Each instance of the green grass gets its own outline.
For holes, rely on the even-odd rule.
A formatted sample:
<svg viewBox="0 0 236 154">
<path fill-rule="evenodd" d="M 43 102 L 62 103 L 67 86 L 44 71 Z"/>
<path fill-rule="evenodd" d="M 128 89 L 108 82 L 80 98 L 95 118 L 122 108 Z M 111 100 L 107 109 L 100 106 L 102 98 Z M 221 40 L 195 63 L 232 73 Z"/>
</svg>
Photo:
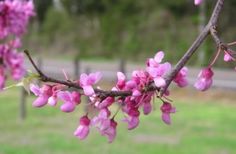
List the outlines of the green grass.
<svg viewBox="0 0 236 154">
<path fill-rule="evenodd" d="M 228 154 L 236 152 L 236 116 L 235 112 L 236 108 L 233 99 L 226 100 L 222 99 L 207 99 L 196 96 L 195 98 L 181 95 L 173 95 L 178 112 L 172 116 L 173 123 L 170 126 L 164 125 L 160 118 L 160 111 L 156 109 L 150 116 L 141 116 L 141 122 L 139 127 L 132 131 L 128 131 L 125 124 L 118 125 L 117 139 L 112 144 L 108 144 L 106 138 L 102 137 L 95 129 L 92 129 L 90 134 L 86 140 L 81 141 L 73 136 L 73 132 L 76 128 L 78 124 L 78 119 L 81 114 L 82 110 L 69 114 L 62 113 L 58 109 L 47 106 L 41 109 L 32 108 L 31 104 L 33 97 L 27 99 L 27 117 L 23 122 L 19 118 L 18 108 L 19 104 L 18 100 L 19 92 L 15 90 L 10 91 L 1 93 L 0 98 L 0 154 L 67 154 L 91 154 L 95 153 L 108 154 L 143 154 L 141 153 L 154 154 L 160 153 L 169 154 Z M 123 119 L 120 115 L 117 119 Z M 158 105 L 155 106 L 158 109 Z"/>
</svg>

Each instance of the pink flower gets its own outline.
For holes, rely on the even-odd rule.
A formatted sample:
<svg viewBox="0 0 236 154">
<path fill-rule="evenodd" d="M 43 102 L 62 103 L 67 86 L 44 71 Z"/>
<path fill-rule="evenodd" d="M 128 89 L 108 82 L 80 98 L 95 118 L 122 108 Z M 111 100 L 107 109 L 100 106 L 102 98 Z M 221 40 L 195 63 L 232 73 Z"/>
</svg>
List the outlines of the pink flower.
<svg viewBox="0 0 236 154">
<path fill-rule="evenodd" d="M 24 57 L 23 53 L 19 53 L 14 50 L 12 52 L 10 49 L 6 55 L 6 60 L 9 67 L 10 67 L 12 76 L 14 80 L 20 80 L 25 74 L 25 70 L 23 65 L 24 63 Z"/>
<path fill-rule="evenodd" d="M 96 104 L 96 107 L 100 109 L 106 108 L 110 106 L 115 100 L 113 97 L 107 97 L 107 98 L 102 101 L 103 102 L 98 102 L 98 104 Z"/>
<path fill-rule="evenodd" d="M 101 130 L 101 134 L 104 136 L 107 136 L 109 144 L 110 143 L 112 143 L 116 136 L 116 130 L 117 122 L 114 121 L 114 119 L 111 119 L 110 122 L 110 124 L 108 128 L 102 131 Z"/>
<path fill-rule="evenodd" d="M 175 113 L 176 111 L 177 110 L 173 107 L 172 106 L 170 103 L 166 102 L 164 102 L 160 108 L 162 112 L 162 118 L 163 122 L 165 122 L 167 124 L 171 124 L 170 112 L 171 113 Z"/>
<path fill-rule="evenodd" d="M 80 118 L 80 124 L 74 133 L 74 135 L 80 139 L 81 140 L 85 139 L 89 133 L 89 131 L 90 119 L 86 116 L 84 116 Z"/>
<path fill-rule="evenodd" d="M 91 96 L 95 93 L 93 88 L 92 85 L 96 84 L 101 78 L 101 73 L 99 72 L 95 72 L 97 73 L 91 73 L 88 75 L 84 73 L 80 75 L 80 84 L 84 91 L 84 94 L 87 96 Z"/>
<path fill-rule="evenodd" d="M 152 110 L 152 106 L 150 102 L 145 102 L 143 105 L 143 111 L 144 115 L 148 115 Z"/>
<path fill-rule="evenodd" d="M 194 4 L 196 5 L 200 5 L 203 1 L 204 0 L 194 0 Z"/>
<path fill-rule="evenodd" d="M 25 0 L 20 1 L 18 0 L 6 0 L 0 2 L 0 10 L 1 14 L 0 19 L 0 38 L 4 38 L 11 34 L 18 36 L 21 36 L 26 30 L 30 17 L 34 16 L 35 15 L 34 10 L 34 6 L 32 0 L 27 1 Z"/>
<path fill-rule="evenodd" d="M 187 67 L 183 67 L 177 74 L 174 79 L 174 82 L 180 87 L 184 87 L 188 85 L 188 82 L 186 77 L 187 77 L 188 70 Z"/>
<path fill-rule="evenodd" d="M 163 51 L 159 51 L 159 53 L 158 51 L 154 57 L 154 59 L 152 58 L 148 59 L 147 64 L 147 66 L 154 67 L 158 66 L 160 64 L 158 63 L 162 63 L 161 62 L 164 57 L 164 52 Z"/>
<path fill-rule="evenodd" d="M 41 107 L 47 104 L 49 98 L 52 94 L 52 89 L 50 85 L 43 85 L 42 89 L 41 87 L 40 89 L 37 85 L 31 84 L 30 86 L 30 90 L 38 97 L 33 103 L 32 105 L 35 107 Z"/>
<path fill-rule="evenodd" d="M 123 89 L 125 86 L 125 82 L 126 78 L 124 74 L 121 72 L 117 72 L 117 76 L 118 80 L 116 86 L 118 89 Z"/>
<path fill-rule="evenodd" d="M 0 90 L 2 90 L 3 89 L 5 84 L 5 80 L 4 67 L 0 65 Z"/>
<path fill-rule="evenodd" d="M 213 81 L 212 78 L 214 74 L 211 68 L 209 67 L 202 69 L 199 74 L 197 80 L 194 85 L 194 86 L 197 90 L 204 91 L 208 89 L 209 89 L 212 84 Z"/>
<path fill-rule="evenodd" d="M 155 56 L 154 59 L 152 58 L 149 59 L 147 63 L 147 67 L 146 70 L 153 79 L 155 84 L 157 87 L 161 87 L 165 86 L 166 83 L 163 77 L 166 73 L 170 71 L 171 67 L 171 64 L 167 62 L 166 62 L 162 64 L 161 63 L 161 62 L 164 57 L 164 53 L 162 51 L 158 52 Z"/>
<path fill-rule="evenodd" d="M 128 123 L 128 129 L 131 130 L 137 127 L 139 123 L 139 114 L 140 114 L 138 110 L 136 109 L 130 109 L 128 113 L 128 117 L 126 117 L 123 121 Z"/>
<path fill-rule="evenodd" d="M 76 92 L 69 93 L 71 92 L 68 91 L 61 91 L 57 93 L 58 98 L 59 98 L 65 103 L 60 107 L 61 111 L 66 112 L 70 112 L 74 111 L 74 110 L 76 106 L 76 105 L 80 103 L 80 94 Z"/>
<path fill-rule="evenodd" d="M 110 125 L 110 121 L 109 117 L 111 113 L 110 112 L 107 108 L 103 108 L 105 109 L 100 110 L 99 114 L 93 118 L 91 124 L 97 128 L 98 128 L 99 131 L 103 131 L 107 129 Z"/>
<path fill-rule="evenodd" d="M 50 98 L 49 96 L 48 103 L 51 107 L 52 106 L 56 106 L 57 102 L 57 96 L 52 95 Z"/>
<path fill-rule="evenodd" d="M 233 60 L 232 56 L 226 52 L 224 52 L 224 61 L 228 62 Z"/>
</svg>

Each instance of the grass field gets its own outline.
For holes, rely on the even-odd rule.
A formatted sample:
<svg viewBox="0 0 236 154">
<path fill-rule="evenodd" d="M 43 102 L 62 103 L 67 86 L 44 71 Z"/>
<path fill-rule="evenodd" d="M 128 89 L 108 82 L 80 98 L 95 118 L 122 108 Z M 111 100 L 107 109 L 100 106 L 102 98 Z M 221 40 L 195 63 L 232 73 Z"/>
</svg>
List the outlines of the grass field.
<svg viewBox="0 0 236 154">
<path fill-rule="evenodd" d="M 157 109 L 149 116 L 142 116 L 140 126 L 136 129 L 132 131 L 128 131 L 125 124 L 118 125 L 118 132 L 116 140 L 112 144 L 108 144 L 106 138 L 100 136 L 98 132 L 94 129 L 85 141 L 81 141 L 73 136 L 73 132 L 76 128 L 78 124 L 78 120 L 81 110 L 70 114 L 66 114 L 61 112 L 57 109 L 50 107 L 45 107 L 42 109 L 36 109 L 31 107 L 32 97 L 27 100 L 27 117 L 25 121 L 21 121 L 18 116 L 19 98 L 19 92 L 15 90 L 0 93 L 0 154 L 90 154 L 100 153 L 101 154 L 140 154 L 144 153 L 151 154 L 156 154 L 160 153 L 169 154 L 231 154 L 236 153 L 236 105 L 234 92 L 212 90 L 207 93 L 197 93 L 190 90 L 174 90 L 172 97 L 177 108 L 178 112 L 172 116 L 173 124 L 170 126 L 165 125 L 160 119 L 160 111 Z M 160 108 L 157 101 L 156 108 Z M 120 115 L 119 119 L 123 118 Z"/>
</svg>

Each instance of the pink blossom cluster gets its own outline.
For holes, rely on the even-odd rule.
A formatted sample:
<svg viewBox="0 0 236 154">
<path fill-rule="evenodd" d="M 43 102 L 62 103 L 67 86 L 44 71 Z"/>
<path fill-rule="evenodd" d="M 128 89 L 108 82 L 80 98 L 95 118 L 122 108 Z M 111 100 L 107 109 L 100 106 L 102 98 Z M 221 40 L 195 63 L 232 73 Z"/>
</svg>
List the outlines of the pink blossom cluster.
<svg viewBox="0 0 236 154">
<path fill-rule="evenodd" d="M 17 36 L 21 36 L 26 30 L 30 17 L 34 15 L 34 6 L 32 0 L 3 0 L 5 1 L 0 1 L 0 38 L 2 39 L 10 35 Z"/>
<path fill-rule="evenodd" d="M 5 1 L 0 1 L 0 38 L 1 42 L 3 42 L 0 46 L 0 90 L 4 88 L 5 82 L 7 78 L 7 75 L 11 75 L 14 80 L 18 80 L 22 78 L 25 74 L 25 70 L 23 66 L 23 54 L 18 52 L 17 50 L 21 47 L 21 40 L 20 38 L 25 31 L 29 21 L 30 17 L 31 17 L 35 14 L 34 11 L 34 6 L 32 1 L 30 0 L 3 0 Z"/>
<path fill-rule="evenodd" d="M 33 107 L 41 107 L 47 104 L 51 106 L 56 106 L 59 99 L 63 102 L 60 106 L 60 110 L 64 112 L 73 112 L 77 106 L 81 103 L 81 96 L 85 96 L 89 98 L 89 103 L 86 105 L 96 110 L 98 112 L 95 116 L 87 111 L 80 119 L 79 126 L 73 134 L 81 140 L 86 138 L 89 133 L 91 127 L 96 127 L 100 134 L 107 137 L 110 144 L 116 136 L 116 129 L 118 122 L 115 118 L 119 111 L 123 113 L 124 118 L 120 120 L 126 123 L 129 130 L 136 128 L 139 124 L 141 111 L 146 115 L 150 114 L 153 110 L 154 97 L 160 97 L 158 93 L 152 90 L 146 89 L 152 85 L 158 88 L 163 88 L 166 84 L 164 77 L 171 69 L 171 64 L 167 62 L 162 63 L 164 56 L 164 52 L 160 51 L 152 58 L 148 59 L 146 65 L 147 65 L 145 70 L 134 70 L 130 79 L 129 79 L 121 72 L 117 73 L 117 84 L 112 88 L 111 92 L 131 91 L 131 94 L 127 96 L 114 96 L 106 95 L 108 96 L 99 95 L 94 86 L 101 78 L 101 73 L 81 74 L 79 79 L 74 82 L 81 87 L 81 91 L 67 91 L 65 85 L 55 84 L 54 85 L 44 84 L 41 88 L 34 84 L 31 84 L 30 89 L 38 98 L 33 103 Z M 170 113 L 175 113 L 175 109 L 169 101 L 165 99 L 159 99 L 163 103 L 160 107 L 162 120 L 167 124 L 171 123 Z M 186 77 L 188 69 L 185 66 L 175 77 L 174 81 L 178 86 L 183 87 L 188 84 Z M 167 92 L 163 95 L 167 96 L 170 92 Z M 116 112 L 112 114 L 113 109 L 116 109 Z"/>
<path fill-rule="evenodd" d="M 0 44 L 0 89 L 3 89 L 5 84 L 5 81 L 7 77 L 7 74 L 10 74 L 14 80 L 19 80 L 24 76 L 25 72 L 25 70 L 23 66 L 24 58 L 24 57 L 23 53 L 19 53 L 16 48 L 20 47 L 21 45 L 20 40 L 16 39 L 14 40 L 13 40 L 7 44 Z"/>
<path fill-rule="evenodd" d="M 72 82 L 80 87 L 77 91 L 68 91 L 66 85 L 56 84 L 46 84 L 40 87 L 34 84 L 30 84 L 30 90 L 38 97 L 33 103 L 33 107 L 42 107 L 46 105 L 55 106 L 58 104 L 58 100 L 63 101 L 60 105 L 60 110 L 67 113 L 75 111 L 76 107 L 81 103 L 81 97 L 85 95 L 90 102 L 85 105 L 97 112 L 95 114 L 88 111 L 80 118 L 79 126 L 73 134 L 77 137 L 82 140 L 88 136 L 91 127 L 95 127 L 102 136 L 106 136 L 110 144 L 116 136 L 118 120 L 115 119 L 118 112 L 122 112 L 124 118 L 119 121 L 127 123 L 128 130 L 134 129 L 139 125 L 141 112 L 142 114 L 147 115 L 151 113 L 155 102 L 154 99 L 158 98 L 161 103 L 160 108 L 162 121 L 167 124 L 171 124 L 171 114 L 176 112 L 176 108 L 171 104 L 171 100 L 167 98 L 170 93 L 168 89 L 165 91 L 163 96 L 160 95 L 159 91 L 167 85 L 165 78 L 172 68 L 171 64 L 168 62 L 162 62 L 164 57 L 164 52 L 159 50 L 153 58 L 149 58 L 146 63 L 146 68 L 142 70 L 133 70 L 130 80 L 123 72 L 117 72 L 117 81 L 114 87 L 106 93 L 98 88 L 93 87 L 98 83 L 102 76 L 100 72 L 87 74 L 83 73 L 78 80 L 70 81 Z M 201 91 L 204 91 L 210 88 L 213 82 L 213 75 L 212 66 L 220 54 L 216 54 L 212 63 L 207 67 L 201 70 L 194 85 L 195 88 Z M 188 71 L 187 67 L 184 67 L 174 76 L 173 81 L 180 87 L 184 87 L 188 85 L 187 76 Z M 224 60 L 227 61 L 233 58 L 228 51 L 224 51 L 225 53 Z M 129 95 L 108 95 L 113 92 L 114 93 L 129 92 Z M 229 55 L 229 59 L 225 57 Z M 148 89 L 153 87 L 156 89 Z M 113 114 L 114 108 L 116 110 Z M 217 51 L 221 53 L 221 50 Z"/>
</svg>

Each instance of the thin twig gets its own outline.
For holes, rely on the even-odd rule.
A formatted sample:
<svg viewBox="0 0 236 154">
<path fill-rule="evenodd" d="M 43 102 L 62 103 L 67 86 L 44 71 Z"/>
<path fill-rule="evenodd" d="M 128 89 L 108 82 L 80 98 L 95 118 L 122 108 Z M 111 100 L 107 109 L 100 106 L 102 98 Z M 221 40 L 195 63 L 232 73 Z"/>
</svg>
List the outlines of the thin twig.
<svg viewBox="0 0 236 154">
<path fill-rule="evenodd" d="M 211 28 L 216 26 L 220 13 L 222 10 L 224 2 L 224 0 L 218 0 L 215 6 L 214 10 L 208 23 L 204 28 L 190 47 L 180 60 L 178 62 L 172 70 L 165 76 L 166 84 L 161 90 L 160 93 L 161 97 L 163 95 L 169 86 L 170 84 L 177 74 L 186 64 L 192 56 L 197 50 L 206 38 L 207 37 L 209 33 Z"/>
</svg>

